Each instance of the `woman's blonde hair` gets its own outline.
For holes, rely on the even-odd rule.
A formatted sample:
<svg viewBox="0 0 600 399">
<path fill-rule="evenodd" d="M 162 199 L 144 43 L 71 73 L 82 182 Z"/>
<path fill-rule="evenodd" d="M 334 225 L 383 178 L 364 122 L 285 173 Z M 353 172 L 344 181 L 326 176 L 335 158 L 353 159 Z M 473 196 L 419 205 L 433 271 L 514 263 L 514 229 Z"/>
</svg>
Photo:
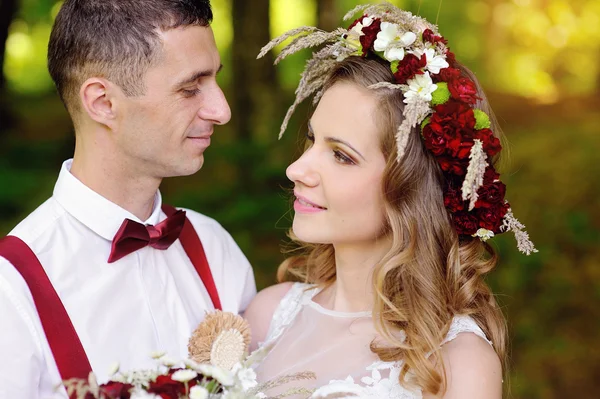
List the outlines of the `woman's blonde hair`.
<svg viewBox="0 0 600 399">
<path fill-rule="evenodd" d="M 435 394 L 445 389 L 444 368 L 439 349 L 455 314 L 468 315 L 474 319 L 493 343 L 496 352 L 504 364 L 506 356 L 506 322 L 490 290 L 483 278 L 497 264 L 497 256 L 489 245 L 471 237 L 458 237 L 443 199 L 444 178 L 438 162 L 422 143 L 419 129 L 412 129 L 405 154 L 399 164 L 396 160 L 397 149 L 395 133 L 403 118 L 403 94 L 398 90 L 378 89 L 379 113 L 375 118 L 381 131 L 381 149 L 387 161 L 382 182 L 386 221 L 385 231 L 391 236 L 391 249 L 373 269 L 374 297 L 374 322 L 383 338 L 383 342 L 373 341 L 370 349 L 384 361 L 404 361 L 399 383 L 415 384 L 427 392 Z M 287 258 L 279 267 L 278 276 L 279 281 L 298 280 L 326 287 L 334 283 L 336 276 L 336 269 L 333 244 L 312 244 L 299 241 L 290 230 L 290 236 L 300 253 Z M 379 59 L 352 56 L 339 63 L 331 72 L 325 85 L 324 90 L 339 82 L 352 83 L 364 87 L 380 82 L 395 82 L 388 63 Z M 479 90 L 482 99 L 477 107 L 492 115 L 483 93 Z M 465 67 L 460 68 L 476 82 L 475 78 Z M 409 370 L 414 375 L 408 383 L 405 379 Z M 403 341 L 397 332 L 401 329 L 407 336 Z M 492 129 L 497 135 L 500 129 L 493 125 Z"/>
</svg>

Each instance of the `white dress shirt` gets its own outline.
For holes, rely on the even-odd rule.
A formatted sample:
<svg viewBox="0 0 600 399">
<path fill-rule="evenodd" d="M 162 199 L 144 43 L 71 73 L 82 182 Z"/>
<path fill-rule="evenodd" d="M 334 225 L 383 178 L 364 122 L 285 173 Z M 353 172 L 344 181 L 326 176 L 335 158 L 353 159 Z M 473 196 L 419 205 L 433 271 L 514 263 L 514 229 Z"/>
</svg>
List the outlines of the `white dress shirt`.
<svg viewBox="0 0 600 399">
<path fill-rule="evenodd" d="M 149 356 L 155 351 L 164 351 L 177 360 L 186 358 L 188 338 L 207 312 L 214 309 L 209 295 L 178 239 L 165 251 L 149 247 L 143 248 L 111 264 L 107 263 L 113 237 L 126 217 L 145 224 L 156 224 L 167 216 L 161 211 L 161 195 L 157 192 L 153 212 L 147 220 L 143 221 L 90 189 L 69 172 L 72 160 L 63 163 L 52 197 L 20 223 L 10 234 L 21 238 L 37 256 L 66 309 L 99 382 L 106 382 L 111 365 L 119 361 L 122 370 L 154 368 L 156 364 Z M 46 338 L 30 292 L 23 278 L 7 260 L 0 256 L 0 398 L 67 398 L 65 389 L 55 390 L 61 379 Z M 186 210 L 188 217 L 202 241 L 224 311 L 242 312 L 256 293 L 254 278 L 250 264 L 232 238 L 215 220 L 191 210 Z"/>
</svg>

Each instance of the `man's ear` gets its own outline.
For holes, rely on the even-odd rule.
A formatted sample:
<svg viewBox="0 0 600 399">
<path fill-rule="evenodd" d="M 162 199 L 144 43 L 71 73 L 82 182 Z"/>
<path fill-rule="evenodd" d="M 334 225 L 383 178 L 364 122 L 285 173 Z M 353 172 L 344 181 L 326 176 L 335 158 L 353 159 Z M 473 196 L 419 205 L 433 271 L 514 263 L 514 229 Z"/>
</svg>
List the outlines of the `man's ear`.
<svg viewBox="0 0 600 399">
<path fill-rule="evenodd" d="M 117 107 L 115 95 L 117 95 L 115 85 L 103 78 L 94 77 L 88 79 L 81 85 L 80 92 L 80 98 L 83 109 L 91 119 L 100 124 L 104 125 L 110 129 L 114 128 L 117 117 Z"/>
</svg>

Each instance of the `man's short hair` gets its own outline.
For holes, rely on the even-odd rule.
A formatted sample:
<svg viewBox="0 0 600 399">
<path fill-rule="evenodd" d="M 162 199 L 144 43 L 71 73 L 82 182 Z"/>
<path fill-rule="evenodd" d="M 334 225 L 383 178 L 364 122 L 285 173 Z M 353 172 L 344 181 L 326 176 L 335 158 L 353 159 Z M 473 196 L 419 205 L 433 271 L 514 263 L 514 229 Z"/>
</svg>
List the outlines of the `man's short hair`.
<svg viewBox="0 0 600 399">
<path fill-rule="evenodd" d="M 103 77 L 120 86 L 124 93 L 129 96 L 141 95 L 145 92 L 144 77 L 147 70 L 160 55 L 159 47 L 160 43 L 159 32 L 190 25 L 207 26 L 212 22 L 212 12 L 209 0 L 65 0 L 56 18 L 50 37 L 48 48 L 48 66 L 50 74 L 56 85 L 59 95 L 73 118 L 79 107 L 79 88 L 86 79 L 93 76 Z"/>
</svg>

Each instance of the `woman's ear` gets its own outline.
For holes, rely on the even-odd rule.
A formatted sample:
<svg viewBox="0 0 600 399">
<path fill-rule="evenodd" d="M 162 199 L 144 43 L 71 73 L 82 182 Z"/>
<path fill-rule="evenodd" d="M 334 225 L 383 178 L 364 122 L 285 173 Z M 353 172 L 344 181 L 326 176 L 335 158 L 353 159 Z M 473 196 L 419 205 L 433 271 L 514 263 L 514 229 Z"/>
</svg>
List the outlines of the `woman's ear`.
<svg viewBox="0 0 600 399">
<path fill-rule="evenodd" d="M 109 81 L 102 78 L 94 77 L 88 79 L 81 85 L 80 92 L 80 98 L 84 112 L 94 121 L 105 126 L 110 129 L 114 128 L 116 117 L 116 104 L 114 96 L 114 85 Z"/>
</svg>

